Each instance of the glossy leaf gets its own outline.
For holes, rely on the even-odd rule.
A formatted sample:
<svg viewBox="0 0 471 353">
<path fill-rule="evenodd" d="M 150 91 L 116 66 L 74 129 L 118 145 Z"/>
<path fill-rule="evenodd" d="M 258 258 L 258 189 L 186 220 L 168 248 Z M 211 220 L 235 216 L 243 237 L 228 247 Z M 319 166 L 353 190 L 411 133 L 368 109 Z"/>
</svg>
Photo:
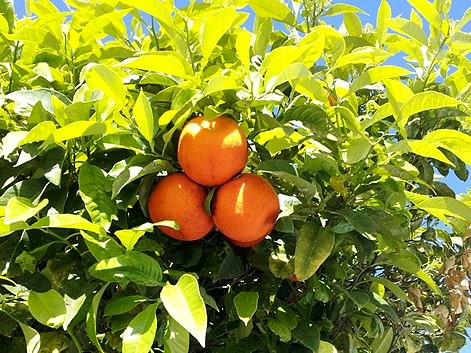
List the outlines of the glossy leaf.
<svg viewBox="0 0 471 353">
<path fill-rule="evenodd" d="M 102 64 L 97 65 L 93 66 L 86 72 L 85 79 L 90 88 L 101 90 L 107 98 L 111 98 L 116 103 L 119 108 L 125 105 L 125 94 L 126 94 L 122 79 L 116 72 L 106 65 Z"/>
<path fill-rule="evenodd" d="M 207 319 L 206 309 L 202 298 L 200 294 L 198 283 L 195 277 L 189 274 L 184 274 L 178 281 L 176 285 L 167 284 L 162 289 L 160 297 L 166 309 L 174 320 L 186 329 L 191 335 L 197 339 L 201 346 L 205 346 Z"/>
<path fill-rule="evenodd" d="M 122 353 L 138 353 L 149 352 L 152 347 L 157 328 L 157 318 L 156 316 L 157 302 L 148 306 L 131 320 L 128 326 L 124 331 L 122 336 L 123 340 Z"/>
<path fill-rule="evenodd" d="M 29 199 L 21 197 L 14 197 L 9 200 L 6 206 L 5 211 L 4 224 L 9 225 L 18 222 L 25 221 L 34 216 L 50 203 L 47 199 L 43 200 L 35 206 Z"/>
<path fill-rule="evenodd" d="M 53 215 L 42 218 L 38 221 L 29 227 L 30 229 L 53 228 L 58 228 L 75 229 L 82 230 L 104 235 L 106 231 L 98 225 L 94 224 L 78 215 L 72 214 L 55 214 Z"/>
<path fill-rule="evenodd" d="M 460 159 L 467 164 L 471 166 L 471 136 L 462 132 L 454 130 L 446 129 L 440 129 L 431 132 L 424 137 L 423 140 L 434 145 L 434 146 L 441 147 L 448 150 L 454 154 Z"/>
<path fill-rule="evenodd" d="M 111 192 L 112 180 L 99 168 L 89 164 L 85 164 L 80 167 L 78 182 L 79 184 L 79 193 L 85 205 L 85 207 L 93 223 L 98 224 L 106 230 L 110 228 L 112 220 L 116 219 L 117 210 L 116 203 L 111 200 Z"/>
<path fill-rule="evenodd" d="M 175 320 L 171 317 L 169 317 L 169 323 L 166 331 L 165 338 L 165 353 L 186 353 L 189 351 L 190 343 L 190 339 L 188 331 Z"/>
<path fill-rule="evenodd" d="M 204 58 L 208 59 L 221 38 L 230 28 L 236 18 L 237 14 L 233 7 L 226 7 L 224 8 L 216 9 L 205 16 L 205 20 L 201 29 L 199 39 L 201 47 L 201 51 Z"/>
<path fill-rule="evenodd" d="M 335 239 L 334 233 L 328 228 L 320 228 L 316 225 L 312 223 L 305 223 L 300 230 L 297 242 L 296 241 L 295 260 L 295 273 L 298 280 L 305 280 L 311 277 L 318 269 L 322 264 L 330 255 L 334 245 Z"/>
<path fill-rule="evenodd" d="M 120 65 L 123 67 L 149 71 L 154 72 L 166 73 L 167 74 L 179 77 L 185 77 L 188 73 L 187 65 L 181 57 L 175 53 L 171 52 L 159 52 L 135 57 L 124 60 Z"/>
<path fill-rule="evenodd" d="M 427 0 L 407 0 L 413 7 L 427 19 L 432 26 L 439 30 L 441 29 L 441 17 L 435 5 Z"/>
<path fill-rule="evenodd" d="M 390 349 L 391 345 L 393 341 L 393 330 L 391 327 L 387 327 L 382 334 L 375 338 L 373 342 L 371 347 L 374 352 L 381 353 L 388 353 Z"/>
<path fill-rule="evenodd" d="M 249 5 L 252 7 L 256 14 L 260 17 L 265 17 L 272 18 L 279 21 L 292 25 L 296 23 L 295 17 L 294 16 L 290 9 L 286 6 L 284 2 L 280 0 L 274 0 L 270 1 L 264 0 L 248 0 Z"/>
<path fill-rule="evenodd" d="M 111 316 L 123 314 L 133 309 L 140 304 L 144 303 L 148 300 L 145 296 L 139 295 L 130 295 L 128 296 L 122 297 L 114 299 L 107 304 L 104 310 L 104 314 L 107 316 Z"/>
<path fill-rule="evenodd" d="M 410 74 L 411 72 L 404 68 L 396 66 L 388 65 L 381 65 L 383 66 L 374 67 L 362 73 L 361 75 L 354 79 L 350 87 L 350 91 L 355 91 L 363 87 L 373 83 L 380 82 L 385 78 L 392 78 Z"/>
<path fill-rule="evenodd" d="M 97 336 L 97 322 L 99 305 L 102 297 L 104 293 L 108 286 L 106 283 L 93 297 L 92 302 L 87 313 L 86 320 L 86 329 L 87 335 L 90 340 L 100 353 L 104 353 L 103 348 L 102 348 Z"/>
<path fill-rule="evenodd" d="M 258 306 L 258 300 L 259 296 L 257 292 L 248 292 L 244 291 L 237 294 L 234 298 L 234 305 L 236 309 L 239 319 L 247 326 L 252 317 L 256 311 Z"/>
<path fill-rule="evenodd" d="M 91 275 L 106 282 L 111 282 L 124 283 L 133 282 L 147 286 L 157 286 L 161 283 L 162 277 L 162 271 L 157 261 L 144 253 L 129 251 L 122 255 L 102 260 L 90 267 L 89 271 Z"/>
<path fill-rule="evenodd" d="M 135 104 L 133 108 L 133 116 L 139 130 L 142 135 L 148 142 L 152 151 L 154 150 L 154 137 L 155 121 L 150 103 L 143 91 L 141 90 Z"/>
<path fill-rule="evenodd" d="M 41 341 L 40 334 L 36 330 L 29 326 L 20 322 L 19 323 L 19 324 L 23 332 L 24 338 L 25 336 L 26 346 L 26 353 L 39 353 L 40 351 L 41 346 L 40 339 Z"/>
<path fill-rule="evenodd" d="M 64 299 L 57 291 L 52 289 L 42 293 L 31 291 L 28 300 L 28 306 L 34 318 L 39 322 L 47 326 L 54 328 L 58 328 L 65 322 L 66 316 L 66 307 Z"/>
</svg>

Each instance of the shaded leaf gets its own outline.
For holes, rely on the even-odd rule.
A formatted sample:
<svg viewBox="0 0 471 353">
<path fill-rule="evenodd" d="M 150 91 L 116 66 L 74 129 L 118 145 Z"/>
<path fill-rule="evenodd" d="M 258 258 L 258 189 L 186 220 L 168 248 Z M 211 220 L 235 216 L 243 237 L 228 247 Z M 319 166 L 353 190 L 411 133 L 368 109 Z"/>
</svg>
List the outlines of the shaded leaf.
<svg viewBox="0 0 471 353">
<path fill-rule="evenodd" d="M 157 318 L 156 316 L 157 302 L 148 306 L 136 316 L 132 320 L 122 334 L 123 343 L 122 344 L 122 353 L 140 353 L 149 352 L 153 344 L 157 328 Z"/>
</svg>

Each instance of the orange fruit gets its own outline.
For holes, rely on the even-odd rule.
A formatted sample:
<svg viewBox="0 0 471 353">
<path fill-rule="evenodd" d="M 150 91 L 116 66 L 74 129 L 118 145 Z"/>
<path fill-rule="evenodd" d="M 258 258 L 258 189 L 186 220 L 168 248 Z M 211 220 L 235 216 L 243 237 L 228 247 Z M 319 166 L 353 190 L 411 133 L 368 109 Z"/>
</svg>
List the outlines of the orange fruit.
<svg viewBox="0 0 471 353">
<path fill-rule="evenodd" d="M 218 230 L 224 234 L 228 239 L 236 245 L 247 247 L 252 246 L 263 240 L 266 235 L 270 233 L 274 226 L 280 210 L 277 194 L 269 182 L 262 177 L 255 174 L 242 174 L 241 176 L 226 183 L 217 188 L 214 194 L 212 202 L 212 214 L 214 223 Z"/>
<path fill-rule="evenodd" d="M 183 128 L 179 139 L 178 148 L 178 160 L 185 174 L 199 184 L 211 187 L 221 185 L 243 170 L 247 161 L 248 155 L 248 147 L 246 137 L 243 131 L 232 119 L 227 116 L 220 116 L 211 120 L 206 120 L 204 116 L 200 116 L 189 121 Z"/>
<path fill-rule="evenodd" d="M 165 177 L 152 189 L 148 201 L 148 210 L 151 220 L 155 223 L 166 220 L 178 222 L 179 229 L 177 230 L 167 226 L 157 226 L 162 232 L 171 237 L 179 240 L 190 241 L 199 239 L 209 233 L 213 226 L 213 222 L 211 218 L 205 211 L 205 201 L 207 194 L 206 188 L 196 183 L 182 173 L 176 173 Z"/>
</svg>

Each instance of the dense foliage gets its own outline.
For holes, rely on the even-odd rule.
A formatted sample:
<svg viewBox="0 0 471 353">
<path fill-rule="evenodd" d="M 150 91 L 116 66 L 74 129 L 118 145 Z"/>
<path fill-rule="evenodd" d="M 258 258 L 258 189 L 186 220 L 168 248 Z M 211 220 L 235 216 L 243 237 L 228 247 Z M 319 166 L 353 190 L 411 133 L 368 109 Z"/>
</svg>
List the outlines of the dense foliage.
<svg viewBox="0 0 471 353">
<path fill-rule="evenodd" d="M 408 16 L 393 18 L 387 0 L 382 1 L 374 24 L 363 25 L 357 15 L 363 11 L 353 6 L 322 0 L 212 0 L 177 9 L 171 0 L 147 1 L 117 0 L 64 0 L 71 11 L 61 12 L 48 0 L 26 0 L 29 17 L 15 18 L 12 0 L 1 0 L 0 5 L 0 203 L 0 344 L 3 353 L 29 352 L 193 352 L 423 352 L 456 351 L 465 343 L 464 328 L 469 324 L 469 301 L 471 193 L 458 195 L 439 178 L 451 173 L 466 182 L 471 161 L 471 35 L 463 29 L 471 20 L 471 9 L 458 21 L 447 18 L 451 1 L 407 0 L 414 7 Z M 230 245 L 216 230 L 197 242 L 182 242 L 168 238 L 148 222 L 146 203 L 148 192 L 159 177 L 181 169 L 176 161 L 176 143 L 181 128 L 189 118 L 203 114 L 209 119 L 227 113 L 246 131 L 250 147 L 246 171 L 262 174 L 278 190 L 282 209 L 274 231 L 260 244 L 247 250 Z M 344 19 L 339 30 L 327 24 L 332 15 Z"/>
</svg>

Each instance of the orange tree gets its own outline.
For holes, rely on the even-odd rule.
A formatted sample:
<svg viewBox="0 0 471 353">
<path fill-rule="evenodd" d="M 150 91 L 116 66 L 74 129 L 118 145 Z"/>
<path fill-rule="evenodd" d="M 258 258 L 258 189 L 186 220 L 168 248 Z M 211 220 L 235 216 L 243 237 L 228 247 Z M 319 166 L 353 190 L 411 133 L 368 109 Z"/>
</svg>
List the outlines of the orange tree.
<svg viewBox="0 0 471 353">
<path fill-rule="evenodd" d="M 464 343 L 464 327 L 468 326 L 469 300 L 471 193 L 458 195 L 439 178 L 453 172 L 461 181 L 468 181 L 467 164 L 471 164 L 470 109 L 471 80 L 470 35 L 463 29 L 471 19 L 470 10 L 458 21 L 447 17 L 451 1 L 410 0 L 411 16 L 393 18 L 387 0 L 382 0 L 374 25 L 362 25 L 357 7 L 324 0 L 212 0 L 177 9 L 171 0 L 149 1 L 113 0 L 90 1 L 64 0 L 71 11 L 60 12 L 50 0 L 25 1 L 31 17 L 15 18 L 12 0 L 1 0 L 0 5 L 0 217 L 0 344 L 3 353 L 16 352 L 232 352 L 422 352 L 457 351 Z M 249 152 L 245 172 L 262 175 L 277 190 L 281 208 L 274 230 L 253 248 L 240 248 L 227 241 L 216 229 L 195 242 L 180 242 L 161 233 L 147 216 L 147 198 L 157 179 L 182 169 L 176 160 L 179 134 L 186 121 L 202 114 L 209 120 L 224 114 L 236 121 L 247 135 Z M 339 31 L 324 22 L 331 16 L 341 16 L 344 22 Z M 387 60 L 399 53 L 407 65 L 396 66 Z M 179 228 L 171 219 L 159 224 Z"/>
</svg>

